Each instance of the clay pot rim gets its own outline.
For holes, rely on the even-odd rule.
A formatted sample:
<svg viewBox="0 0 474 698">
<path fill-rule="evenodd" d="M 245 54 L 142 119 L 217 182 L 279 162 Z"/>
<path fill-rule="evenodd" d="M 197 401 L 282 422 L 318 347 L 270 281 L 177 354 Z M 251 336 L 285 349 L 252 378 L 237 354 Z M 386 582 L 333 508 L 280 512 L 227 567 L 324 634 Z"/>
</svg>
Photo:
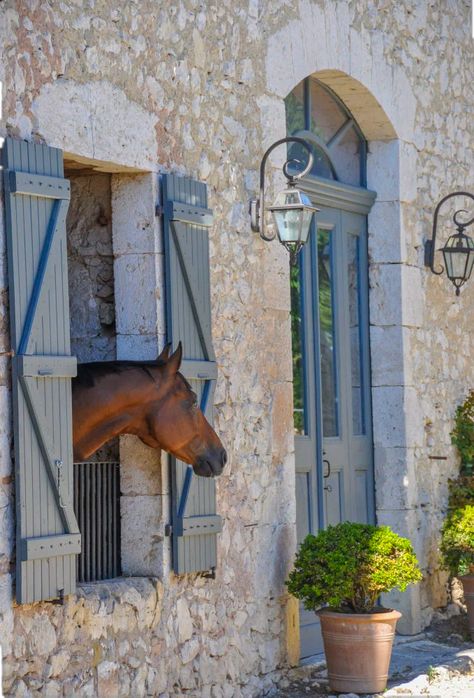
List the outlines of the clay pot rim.
<svg viewBox="0 0 474 698">
<path fill-rule="evenodd" d="M 459 576 L 458 579 L 462 582 L 463 579 L 474 579 L 474 572 Z"/>
<path fill-rule="evenodd" d="M 379 621 L 382 622 L 390 620 L 398 620 L 403 616 L 398 610 L 392 609 L 384 609 L 374 613 L 347 613 L 334 610 L 328 608 L 324 608 L 316 611 L 316 615 L 330 617 L 331 619 L 343 621 L 349 620 L 362 623 L 375 622 Z"/>
</svg>

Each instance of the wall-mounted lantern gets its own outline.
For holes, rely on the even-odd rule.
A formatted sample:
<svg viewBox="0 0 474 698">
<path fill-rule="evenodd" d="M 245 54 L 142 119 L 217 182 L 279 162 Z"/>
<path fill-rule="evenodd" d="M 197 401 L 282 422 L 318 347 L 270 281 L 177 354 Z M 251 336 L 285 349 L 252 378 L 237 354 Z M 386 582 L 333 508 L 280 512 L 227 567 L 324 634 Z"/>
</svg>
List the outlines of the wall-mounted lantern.
<svg viewBox="0 0 474 698">
<path fill-rule="evenodd" d="M 443 254 L 447 276 L 456 288 L 456 295 L 460 295 L 460 287 L 470 278 L 474 263 L 474 243 L 471 237 L 465 234 L 465 229 L 474 223 L 474 217 L 466 221 L 459 220 L 459 214 L 467 212 L 464 208 L 456 211 L 453 217 L 453 221 L 458 231 L 450 236 L 444 246 L 439 249 Z M 434 213 L 432 239 L 425 242 L 425 265 L 431 268 L 432 272 L 440 276 L 444 270 L 443 266 L 437 271 L 434 267 L 435 245 L 439 211 L 444 202 L 451 198 L 458 196 L 463 196 L 474 200 L 474 194 L 462 191 L 456 191 L 444 197 L 437 205 Z"/>
<path fill-rule="evenodd" d="M 292 263 L 296 260 L 297 254 L 307 240 L 314 212 L 320 211 L 311 202 L 308 196 L 297 188 L 296 183 L 310 171 L 313 165 L 313 156 L 310 145 L 303 139 L 298 137 L 288 137 L 277 141 L 270 146 L 263 156 L 260 167 L 260 191 L 259 198 L 250 200 L 251 229 L 259 234 L 263 240 L 270 241 L 275 238 L 275 234 L 268 236 L 265 230 L 265 166 L 270 153 L 277 147 L 283 144 L 291 142 L 300 143 L 308 152 L 308 162 L 306 166 L 300 173 L 290 175 L 289 168 L 292 163 L 299 164 L 297 159 L 288 159 L 283 166 L 283 172 L 288 181 L 288 188 L 278 194 L 274 204 L 266 210 L 272 211 L 279 241 L 289 250 Z"/>
</svg>

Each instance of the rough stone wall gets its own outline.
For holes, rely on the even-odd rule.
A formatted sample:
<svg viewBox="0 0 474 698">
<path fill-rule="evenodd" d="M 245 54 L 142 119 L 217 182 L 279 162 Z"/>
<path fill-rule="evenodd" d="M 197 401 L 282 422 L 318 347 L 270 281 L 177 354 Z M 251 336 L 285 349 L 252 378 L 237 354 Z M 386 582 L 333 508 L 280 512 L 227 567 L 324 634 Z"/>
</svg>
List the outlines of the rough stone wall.
<svg viewBox="0 0 474 698">
<path fill-rule="evenodd" d="M 116 356 L 115 302 L 114 281 L 114 260 L 112 242 L 111 175 L 106 173 L 70 174 L 65 171 L 71 182 L 71 196 L 66 223 L 68 247 L 68 271 L 71 341 L 71 351 L 80 363 L 91 361 L 114 360 Z M 91 461 L 117 461 L 119 457 L 118 439 L 114 439 L 93 454 Z"/>
<path fill-rule="evenodd" d="M 77 357 L 79 362 L 106 360 L 114 360 L 116 356 L 114 289 L 111 202 L 111 175 L 94 173 L 86 175 L 71 175 L 71 198 L 67 219 L 69 292 L 71 331 L 71 351 Z"/>
<path fill-rule="evenodd" d="M 376 119 L 365 113 L 370 149 L 369 182 L 378 192 L 378 206 L 370 220 L 374 430 L 379 518 L 414 539 L 427 580 L 409 599 L 408 609 L 419 627 L 443 597 L 436 559 L 437 536 L 446 498 L 446 480 L 457 468 L 448 436 L 454 408 L 474 378 L 469 329 L 474 321 L 469 289 L 456 301 L 445 281 L 424 271 L 422 241 L 428 235 L 433 207 L 439 196 L 458 186 L 473 186 L 473 85 L 468 71 L 473 59 L 468 2 L 393 3 L 388 0 L 302 0 L 294 4 L 281 0 L 159 3 L 153 2 L 7 2 L 2 3 L 0 78 L 5 88 L 1 133 L 38 139 L 86 158 L 144 171 L 173 170 L 206 180 L 217 221 L 211 233 L 211 281 L 215 347 L 219 365 L 215 424 L 230 452 L 230 463 L 218 483 L 218 506 L 225 523 L 219 542 L 219 568 L 216 581 L 163 575 L 162 584 L 134 579 L 86 587 L 63 608 L 45 604 L 13 609 L 11 573 L 13 512 L 9 417 L 8 359 L 1 356 L 0 569 L 0 609 L 6 692 L 17 696 L 42 691 L 112 695 L 116 686 L 132 695 L 259 696 L 266 692 L 286 658 L 286 600 L 283 583 L 296 544 L 292 436 L 289 295 L 286 253 L 275 244 L 265 244 L 249 231 L 246 202 L 257 186 L 257 170 L 263 150 L 285 132 L 283 97 L 306 75 L 332 69 L 344 72 L 370 91 L 399 138 L 391 143 L 375 142 Z M 151 356 L 155 350 L 148 331 L 124 333 L 124 341 Z M 7 287 L 2 241 L 2 294 Z M 9 350 L 6 326 L 0 338 L 2 349 Z M 364 106 L 352 104 L 355 117 Z M 431 459 L 446 454 L 447 462 Z M 153 301 L 161 303 L 157 287 Z"/>
</svg>

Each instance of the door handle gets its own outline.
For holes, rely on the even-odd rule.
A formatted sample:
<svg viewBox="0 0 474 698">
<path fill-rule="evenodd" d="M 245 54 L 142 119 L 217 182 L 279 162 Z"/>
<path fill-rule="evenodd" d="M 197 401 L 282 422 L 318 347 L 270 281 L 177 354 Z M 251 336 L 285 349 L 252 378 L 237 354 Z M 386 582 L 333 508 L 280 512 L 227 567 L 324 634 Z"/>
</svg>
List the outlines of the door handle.
<svg viewBox="0 0 474 698">
<path fill-rule="evenodd" d="M 331 473 L 331 466 L 329 460 L 323 458 L 323 464 L 327 464 L 327 473 L 323 475 L 323 478 L 326 479 L 330 477 Z M 328 485 L 324 486 L 324 490 L 330 493 L 332 492 L 332 487 L 329 483 Z M 326 451 L 324 449 L 323 452 L 323 456 L 326 455 Z"/>
<path fill-rule="evenodd" d="M 323 475 L 323 478 L 329 478 L 331 474 L 331 466 L 329 460 L 325 459 L 323 459 L 323 464 L 327 464 L 327 473 Z"/>
</svg>

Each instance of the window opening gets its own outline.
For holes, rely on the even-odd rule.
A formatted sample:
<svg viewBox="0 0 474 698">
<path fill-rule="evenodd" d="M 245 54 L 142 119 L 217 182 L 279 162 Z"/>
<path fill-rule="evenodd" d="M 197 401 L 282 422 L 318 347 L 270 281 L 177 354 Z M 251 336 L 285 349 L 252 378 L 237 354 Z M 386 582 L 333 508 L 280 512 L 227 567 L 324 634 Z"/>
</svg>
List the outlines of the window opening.
<svg viewBox="0 0 474 698">
<path fill-rule="evenodd" d="M 71 331 L 71 350 L 80 363 L 91 361 L 112 360 L 116 358 L 115 300 L 114 291 L 114 262 L 112 242 L 111 175 L 80 167 L 78 163 L 66 163 L 65 176 L 71 180 L 71 199 L 67 217 L 69 298 Z M 87 463 L 74 463 L 74 507 L 82 537 L 81 554 L 77 556 L 76 571 L 78 582 L 89 582 L 112 578 L 121 575 L 120 547 L 120 481 L 119 438 L 110 441 L 95 453 Z"/>
<path fill-rule="evenodd" d="M 287 135 L 300 135 L 312 143 L 315 161 L 311 175 L 331 179 L 355 186 L 366 187 L 366 163 L 367 143 L 353 117 L 336 95 L 326 86 L 314 78 L 309 77 L 302 81 L 285 99 Z M 299 144 L 290 144 L 288 149 L 289 157 L 305 161 L 303 150 Z M 302 167 L 295 165 L 296 170 Z"/>
</svg>

